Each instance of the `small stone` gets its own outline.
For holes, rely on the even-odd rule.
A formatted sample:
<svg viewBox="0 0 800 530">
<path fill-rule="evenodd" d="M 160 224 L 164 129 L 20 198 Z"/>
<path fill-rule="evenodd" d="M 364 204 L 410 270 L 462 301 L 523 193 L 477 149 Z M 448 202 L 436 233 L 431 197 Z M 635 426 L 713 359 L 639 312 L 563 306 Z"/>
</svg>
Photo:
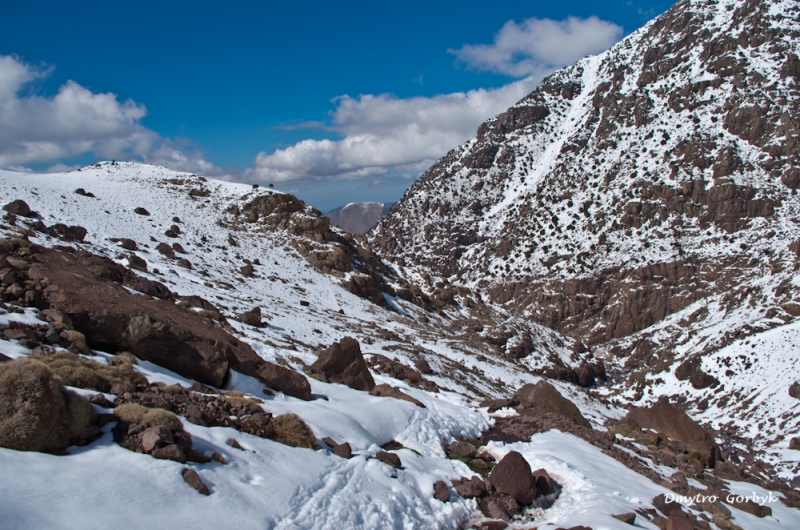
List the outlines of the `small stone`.
<svg viewBox="0 0 800 530">
<path fill-rule="evenodd" d="M 338 456 L 342 458 L 348 459 L 352 457 L 352 452 L 351 447 L 349 443 L 346 442 L 333 447 L 332 452 Z M 399 463 L 399 457 L 398 459 L 398 465 Z M 399 465 L 394 467 L 400 467 Z"/>
<path fill-rule="evenodd" d="M 415 367 L 423 374 L 431 374 L 432 370 L 430 366 L 426 360 L 422 359 L 419 359 L 414 362 Z"/>
<path fill-rule="evenodd" d="M 210 491 L 206 485 L 203 482 L 196 471 L 188 468 L 184 468 L 182 472 L 183 477 L 186 482 L 200 493 L 204 495 L 210 495 Z"/>
<path fill-rule="evenodd" d="M 150 214 L 145 208 L 141 207 L 138 207 L 134 209 L 134 213 L 145 216 L 149 216 Z"/>
<path fill-rule="evenodd" d="M 434 498 L 442 502 L 450 502 L 450 491 L 446 483 L 440 480 L 434 484 Z"/>
<path fill-rule="evenodd" d="M 634 525 L 636 514 L 637 513 L 631 512 L 629 513 L 613 515 L 611 516 L 625 524 Z"/>
<path fill-rule="evenodd" d="M 184 258 L 180 258 L 177 264 L 180 267 L 187 269 L 193 269 L 192 265 L 190 261 Z"/>
<path fill-rule="evenodd" d="M 187 459 L 185 454 L 181 448 L 175 444 L 171 444 L 155 450 L 150 454 L 155 458 L 175 461 L 181 463 L 185 463 Z"/>
<path fill-rule="evenodd" d="M 88 400 L 91 403 L 100 407 L 107 408 L 113 408 L 113 403 L 106 398 L 104 394 L 96 394 L 91 396 Z"/>
<path fill-rule="evenodd" d="M 384 451 L 380 451 L 376 454 L 375 458 L 384 463 L 393 467 L 397 469 L 402 469 L 402 464 L 399 456 L 394 453 Z"/>
<path fill-rule="evenodd" d="M 135 389 L 131 386 L 127 384 L 123 383 L 114 383 L 111 387 L 109 393 L 115 395 L 119 395 L 134 392 Z"/>
<path fill-rule="evenodd" d="M 252 277 L 254 274 L 255 268 L 251 265 L 246 265 L 240 268 L 240 272 L 243 276 L 248 277 Z"/>
<path fill-rule="evenodd" d="M 237 440 L 236 440 L 232 438 L 226 441 L 226 444 L 231 447 L 236 449 L 243 450 L 245 449 L 239 444 Z"/>
</svg>

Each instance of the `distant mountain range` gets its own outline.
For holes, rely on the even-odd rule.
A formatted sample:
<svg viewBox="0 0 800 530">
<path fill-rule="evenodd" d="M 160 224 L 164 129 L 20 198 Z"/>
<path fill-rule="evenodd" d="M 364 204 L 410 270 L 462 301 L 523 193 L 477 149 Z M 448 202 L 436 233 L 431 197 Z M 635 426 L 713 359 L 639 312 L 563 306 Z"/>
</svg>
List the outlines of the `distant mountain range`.
<svg viewBox="0 0 800 530">
<path fill-rule="evenodd" d="M 334 225 L 350 233 L 357 234 L 364 234 L 377 224 L 380 219 L 387 215 L 394 203 L 368 202 L 360 202 L 358 203 L 350 203 L 342 207 L 330 211 L 326 215 L 331 220 Z"/>
</svg>

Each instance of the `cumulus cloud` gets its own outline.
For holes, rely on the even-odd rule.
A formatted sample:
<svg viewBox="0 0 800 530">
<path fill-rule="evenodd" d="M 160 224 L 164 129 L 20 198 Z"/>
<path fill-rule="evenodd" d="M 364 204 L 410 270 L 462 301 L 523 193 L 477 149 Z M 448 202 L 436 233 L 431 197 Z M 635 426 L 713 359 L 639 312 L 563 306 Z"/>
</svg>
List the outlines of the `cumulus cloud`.
<svg viewBox="0 0 800 530">
<path fill-rule="evenodd" d="M 340 140 L 305 140 L 272 153 L 262 152 L 257 155 L 254 166 L 245 173 L 250 179 L 276 183 L 304 180 L 358 179 L 395 172 L 407 177 L 415 176 L 454 147 L 474 136 L 478 126 L 487 119 L 502 112 L 533 90 L 543 77 L 560 67 L 572 63 L 588 54 L 602 52 L 622 37 L 622 27 L 595 17 L 584 19 L 571 17 L 563 21 L 531 18 L 519 23 L 508 21 L 498 33 L 493 44 L 466 45 L 450 52 L 472 67 L 524 78 L 491 91 L 483 89 L 428 97 L 398 98 L 388 94 L 338 97 L 329 125 L 323 127 L 341 134 Z M 316 123 L 290 127 L 320 126 Z"/>
<path fill-rule="evenodd" d="M 384 174 L 393 169 L 418 173 L 426 168 L 452 148 L 474 136 L 477 128 L 483 121 L 503 111 L 533 90 L 540 79 L 526 78 L 496 89 L 483 89 L 426 97 L 399 98 L 388 94 L 338 97 L 335 101 L 337 107 L 332 113 L 329 128 L 344 136 L 339 140 L 305 140 L 270 154 L 263 152 L 257 155 L 254 167 L 247 173 L 251 179 L 277 183 L 298 180 L 355 179 Z"/>
<path fill-rule="evenodd" d="M 140 124 L 147 112 L 145 106 L 130 100 L 121 103 L 113 93 L 95 93 L 73 81 L 67 81 L 54 96 L 22 95 L 23 90 L 31 83 L 48 75 L 52 69 L 38 68 L 23 62 L 13 56 L 0 56 L 0 167 L 20 168 L 24 165 L 58 161 L 90 152 L 101 158 L 138 159 L 180 170 L 220 174 L 220 170 L 204 160 L 201 153 L 173 140 L 164 138 Z"/>
<path fill-rule="evenodd" d="M 447 51 L 474 69 L 490 71 L 517 77 L 543 74 L 555 68 L 573 63 L 586 55 L 599 53 L 609 48 L 623 36 L 623 28 L 611 22 L 593 16 L 586 19 L 571 17 L 561 21 L 547 19 L 529 18 L 519 24 L 512 20 L 507 22 L 496 35 L 492 44 L 465 45 L 460 48 Z"/>
</svg>

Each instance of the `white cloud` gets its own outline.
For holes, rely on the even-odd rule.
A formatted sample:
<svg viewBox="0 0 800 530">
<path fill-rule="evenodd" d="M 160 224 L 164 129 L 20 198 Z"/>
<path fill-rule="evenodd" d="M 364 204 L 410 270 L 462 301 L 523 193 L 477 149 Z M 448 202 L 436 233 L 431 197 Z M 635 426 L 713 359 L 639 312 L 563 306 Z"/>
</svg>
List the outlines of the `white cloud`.
<svg viewBox="0 0 800 530">
<path fill-rule="evenodd" d="M 518 24 L 514 21 L 507 21 L 495 37 L 493 44 L 465 45 L 449 52 L 475 69 L 491 71 L 518 77 L 543 74 L 555 68 L 571 64 L 588 54 L 594 54 L 607 50 L 623 36 L 623 29 L 615 24 L 593 16 L 585 19 L 570 17 L 562 21 L 547 19 L 529 18 Z"/>
<path fill-rule="evenodd" d="M 337 107 L 332 113 L 331 128 L 345 137 L 340 140 L 305 140 L 270 154 L 263 152 L 257 155 L 254 168 L 248 171 L 248 177 L 265 182 L 286 182 L 296 180 L 355 179 L 384 174 L 393 169 L 418 172 L 425 169 L 451 149 L 472 137 L 483 121 L 505 110 L 535 88 L 541 78 L 526 78 L 496 89 L 487 90 L 483 89 L 426 97 L 399 98 L 386 94 L 379 95 L 343 96 L 335 100 Z"/>
<path fill-rule="evenodd" d="M 120 103 L 114 93 L 94 93 L 73 81 L 67 81 L 54 96 L 20 95 L 24 88 L 31 83 L 48 75 L 52 69 L 41 69 L 22 62 L 14 56 L 0 56 L 0 166 L 9 168 L 61 160 L 87 153 L 108 159 L 125 159 L 134 158 L 180 170 L 220 174 L 220 170 L 204 160 L 201 153 L 177 142 L 160 136 L 140 123 L 146 112 L 145 106 L 130 100 Z"/>
</svg>

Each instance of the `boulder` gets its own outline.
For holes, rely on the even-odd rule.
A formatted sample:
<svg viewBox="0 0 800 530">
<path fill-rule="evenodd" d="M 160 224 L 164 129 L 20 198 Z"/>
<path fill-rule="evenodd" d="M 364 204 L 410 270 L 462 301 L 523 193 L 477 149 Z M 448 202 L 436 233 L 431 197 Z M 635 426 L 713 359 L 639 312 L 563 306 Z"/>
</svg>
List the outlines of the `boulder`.
<svg viewBox="0 0 800 530">
<path fill-rule="evenodd" d="M 179 259 L 177 265 L 180 267 L 187 269 L 193 269 L 192 265 L 190 261 L 184 258 L 180 258 L 182 259 Z"/>
<path fill-rule="evenodd" d="M 453 483 L 454 488 L 459 495 L 464 498 L 481 498 L 487 495 L 486 483 L 480 478 L 476 476 L 474 476 L 469 479 L 464 478 L 460 480 L 454 480 Z"/>
<path fill-rule="evenodd" d="M 185 463 L 187 460 L 186 456 L 182 449 L 177 445 L 173 443 L 157 449 L 153 450 L 151 454 L 154 458 L 175 461 L 181 463 Z"/>
<path fill-rule="evenodd" d="M 559 415 L 570 420 L 576 424 L 591 429 L 591 425 L 572 402 L 565 398 L 549 383 L 545 381 L 541 381 L 535 384 L 524 384 L 514 395 L 512 399 L 526 409 L 526 412 L 541 415 L 551 413 Z"/>
<path fill-rule="evenodd" d="M 134 209 L 134 213 L 139 214 L 137 215 L 149 216 L 150 214 L 145 208 L 141 207 L 138 207 Z"/>
<path fill-rule="evenodd" d="M 415 366 L 420 373 L 425 374 L 432 374 L 432 370 L 429 364 L 425 359 L 419 359 L 414 362 Z"/>
<path fill-rule="evenodd" d="M 529 465 L 519 452 L 511 451 L 497 463 L 490 474 L 489 479 L 497 491 L 510 496 L 523 506 L 530 505 L 537 496 L 537 488 Z"/>
<path fill-rule="evenodd" d="M 402 464 L 400 459 L 397 454 L 384 451 L 380 451 L 376 454 L 375 458 L 380 461 L 397 469 L 402 469 Z"/>
<path fill-rule="evenodd" d="M 218 387 L 223 384 L 229 368 L 257 378 L 269 387 L 302 399 L 310 400 L 310 385 L 303 375 L 263 360 L 246 344 L 191 311 L 165 300 L 129 293 L 120 282 L 147 294 L 158 294 L 158 283 L 141 278 L 139 283 L 128 281 L 126 275 L 139 278 L 125 268 L 103 258 L 86 253 L 69 253 L 41 248 L 30 266 L 29 277 L 42 282 L 44 295 L 51 308 L 70 320 L 76 330 L 84 334 L 90 347 L 110 352 L 129 351 L 141 359 L 147 360 L 205 384 Z"/>
<path fill-rule="evenodd" d="M 467 442 L 459 441 L 454 441 L 446 447 L 448 454 L 453 454 L 465 458 L 474 458 L 477 453 L 477 449 L 471 444 Z"/>
<path fill-rule="evenodd" d="M 249 264 L 248 265 L 242 266 L 239 270 L 242 275 L 243 276 L 248 277 L 252 277 L 254 274 L 255 270 L 253 266 Z"/>
<path fill-rule="evenodd" d="M 142 448 L 146 453 L 150 453 L 155 449 L 174 443 L 172 434 L 168 427 L 161 425 L 146 429 L 141 435 L 141 444 Z"/>
<path fill-rule="evenodd" d="M 443 502 L 450 502 L 450 491 L 446 483 L 442 480 L 435 482 L 434 487 L 434 498 Z"/>
<path fill-rule="evenodd" d="M 611 515 L 616 519 L 626 524 L 630 525 L 634 525 L 636 517 L 636 512 L 630 512 L 622 514 Z"/>
<path fill-rule="evenodd" d="M 184 468 L 182 472 L 183 477 L 186 482 L 200 493 L 204 495 L 210 495 L 210 492 L 208 488 L 203 482 L 196 471 L 188 468 Z"/>
<path fill-rule="evenodd" d="M 160 253 L 170 258 L 174 258 L 175 256 L 174 250 L 171 246 L 166 243 L 161 242 L 156 246 L 156 250 Z"/>
<path fill-rule="evenodd" d="M 542 468 L 537 470 L 532 473 L 537 489 L 542 495 L 549 495 L 555 493 L 555 483 L 549 475 L 546 470 Z"/>
<path fill-rule="evenodd" d="M 651 429 L 671 439 L 681 441 L 700 453 L 707 467 L 713 468 L 716 462 L 721 459 L 721 452 L 712 435 L 678 408 L 662 399 L 649 408 L 633 407 L 629 412 L 620 422 L 626 424 L 632 428 Z"/>
<path fill-rule="evenodd" d="M 11 202 L 3 206 L 3 210 L 11 214 L 18 215 L 23 217 L 27 217 L 31 215 L 31 210 L 25 201 L 19 199 Z"/>
<path fill-rule="evenodd" d="M 343 384 L 357 390 L 372 391 L 376 386 L 373 378 L 362 355 L 358 341 L 350 337 L 346 337 L 335 343 L 321 353 L 317 361 L 313 363 L 312 367 L 325 375 L 330 382 Z"/>
<path fill-rule="evenodd" d="M 800 382 L 796 381 L 790 386 L 789 391 L 789 395 L 794 398 L 800 400 Z"/>
<path fill-rule="evenodd" d="M 134 240 L 126 238 L 122 238 L 118 240 L 122 249 L 133 251 L 138 250 L 138 245 Z"/>
<path fill-rule="evenodd" d="M 674 512 L 682 512 L 681 504 L 676 501 L 670 501 L 664 494 L 660 494 L 654 498 L 653 497 L 652 503 L 655 508 L 665 516 L 668 517 Z"/>
<path fill-rule="evenodd" d="M 240 314 L 237 318 L 242 323 L 253 326 L 258 327 L 262 325 L 262 316 L 260 307 L 256 307 L 249 311 Z"/>
<path fill-rule="evenodd" d="M 425 405 L 416 399 L 389 385 L 384 383 L 385 384 L 376 385 L 370 392 L 371 395 L 383 397 L 389 397 L 410 402 L 420 407 L 425 408 Z"/>
<path fill-rule="evenodd" d="M 82 241 L 87 234 L 87 230 L 85 228 L 78 226 L 68 226 L 61 223 L 57 223 L 47 228 L 51 234 L 65 241 Z"/>
<path fill-rule="evenodd" d="M 148 266 L 146 261 L 140 257 L 132 254 L 128 258 L 128 265 L 130 269 L 138 270 L 143 272 L 147 272 Z"/>
</svg>

